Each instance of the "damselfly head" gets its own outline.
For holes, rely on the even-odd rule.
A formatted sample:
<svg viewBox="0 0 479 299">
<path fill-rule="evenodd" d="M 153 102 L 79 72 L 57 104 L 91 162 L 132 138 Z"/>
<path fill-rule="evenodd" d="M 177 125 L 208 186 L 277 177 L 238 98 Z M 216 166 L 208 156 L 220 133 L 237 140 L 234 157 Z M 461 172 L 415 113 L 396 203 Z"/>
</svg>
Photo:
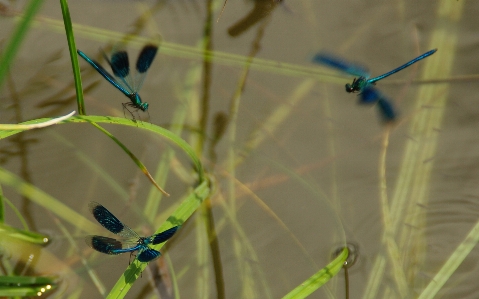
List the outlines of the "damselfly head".
<svg viewBox="0 0 479 299">
<path fill-rule="evenodd" d="M 146 103 L 141 103 L 139 106 L 140 110 L 144 111 L 145 112 L 148 110 L 149 104 L 145 102 Z"/>
<path fill-rule="evenodd" d="M 351 93 L 355 91 L 352 85 L 348 83 L 346 84 L 345 85 L 345 90 L 349 93 Z"/>
</svg>

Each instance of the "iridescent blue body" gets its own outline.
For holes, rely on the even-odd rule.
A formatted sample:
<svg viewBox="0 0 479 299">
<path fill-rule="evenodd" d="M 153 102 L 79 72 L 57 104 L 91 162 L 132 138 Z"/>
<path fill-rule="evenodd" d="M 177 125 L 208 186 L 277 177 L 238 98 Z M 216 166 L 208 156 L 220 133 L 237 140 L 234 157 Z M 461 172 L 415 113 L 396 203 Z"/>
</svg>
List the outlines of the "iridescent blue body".
<svg viewBox="0 0 479 299">
<path fill-rule="evenodd" d="M 403 69 L 435 53 L 438 49 L 433 49 L 394 69 L 382 75 L 369 79 L 370 75 L 367 69 L 363 67 L 345 61 L 332 55 L 321 53 L 316 55 L 313 59 L 314 62 L 326 65 L 330 67 L 335 68 L 352 75 L 357 76 L 351 84 L 346 84 L 345 88 L 348 93 L 359 92 L 361 104 L 377 104 L 379 110 L 382 116 L 385 121 L 391 121 L 395 119 L 397 115 L 394 108 L 388 99 L 379 92 L 374 86 L 376 82 L 402 70 Z"/>
<path fill-rule="evenodd" d="M 137 257 L 140 262 L 149 262 L 157 258 L 161 255 L 160 252 L 149 247 L 149 245 L 155 245 L 165 242 L 173 236 L 179 227 L 178 225 L 158 234 L 148 237 L 141 237 L 129 227 L 124 224 L 109 211 L 99 203 L 94 202 L 90 202 L 89 207 L 91 212 L 96 220 L 104 227 L 113 233 L 119 235 L 123 239 L 116 239 L 102 236 L 94 235 L 87 236 L 85 239 L 86 243 L 92 248 L 102 253 L 113 255 L 129 252 L 139 251 Z"/>
<path fill-rule="evenodd" d="M 112 70 L 115 77 L 114 77 L 97 62 L 87 56 L 84 52 L 77 50 L 77 53 L 105 78 L 109 82 L 118 89 L 126 96 L 130 99 L 131 102 L 123 103 L 123 107 L 128 110 L 127 106 L 138 110 L 147 111 L 149 106 L 147 102 L 142 102 L 141 98 L 138 92 L 142 85 L 147 71 L 154 59 L 158 49 L 158 46 L 149 44 L 144 46 L 139 55 L 136 66 L 136 74 L 134 80 L 131 79 L 128 55 L 126 51 L 118 51 L 113 53 L 110 60 L 104 55 Z"/>
</svg>

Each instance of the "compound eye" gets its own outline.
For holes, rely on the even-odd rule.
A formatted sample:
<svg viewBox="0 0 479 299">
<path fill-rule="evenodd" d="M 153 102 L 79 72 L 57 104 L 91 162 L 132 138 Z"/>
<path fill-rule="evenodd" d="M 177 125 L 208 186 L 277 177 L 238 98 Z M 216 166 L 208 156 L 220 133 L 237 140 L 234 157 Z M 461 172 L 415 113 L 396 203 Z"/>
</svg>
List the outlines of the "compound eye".
<svg viewBox="0 0 479 299">
<path fill-rule="evenodd" d="M 348 83 L 348 84 L 345 85 L 345 90 L 349 93 L 353 92 L 354 91 L 352 85 Z"/>
</svg>

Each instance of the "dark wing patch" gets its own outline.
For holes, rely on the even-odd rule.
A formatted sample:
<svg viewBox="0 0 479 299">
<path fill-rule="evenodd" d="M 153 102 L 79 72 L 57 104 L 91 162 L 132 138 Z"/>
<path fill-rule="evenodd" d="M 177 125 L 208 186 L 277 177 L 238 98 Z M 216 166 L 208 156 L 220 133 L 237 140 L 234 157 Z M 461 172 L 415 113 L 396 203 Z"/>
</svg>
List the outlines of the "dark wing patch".
<svg viewBox="0 0 479 299">
<path fill-rule="evenodd" d="M 123 223 L 104 207 L 100 204 L 96 202 L 90 202 L 89 206 L 90 210 L 94 217 L 100 224 L 111 232 L 117 234 L 123 231 L 125 227 Z"/>
<path fill-rule="evenodd" d="M 160 252 L 150 248 L 146 248 L 146 249 L 140 251 L 140 252 L 137 256 L 138 261 L 143 262 L 149 262 L 154 260 L 160 256 L 161 254 Z"/>
<path fill-rule="evenodd" d="M 158 46 L 154 45 L 146 45 L 142 50 L 139 55 L 136 66 L 137 71 L 140 73 L 144 73 L 148 70 L 152 63 L 156 55 L 158 48 Z"/>
<path fill-rule="evenodd" d="M 382 96 L 378 90 L 371 85 L 367 85 L 364 89 L 361 90 L 360 99 L 360 104 L 373 104 L 377 102 Z"/>
<path fill-rule="evenodd" d="M 126 51 L 118 51 L 112 55 L 110 63 L 114 75 L 120 78 L 126 78 L 129 74 L 129 60 L 128 55 Z"/>
<path fill-rule="evenodd" d="M 85 240 L 88 246 L 89 246 L 95 250 L 100 252 L 102 253 L 114 255 L 119 253 L 115 253 L 115 250 L 122 249 L 122 243 L 119 241 L 115 239 L 102 236 L 91 235 L 93 236 L 89 236 L 85 237 Z"/>
<path fill-rule="evenodd" d="M 393 121 L 396 119 L 397 115 L 394 108 L 391 103 L 387 100 L 383 98 L 382 98 L 380 99 L 379 99 L 377 104 L 380 113 L 384 122 L 388 122 Z"/>
<path fill-rule="evenodd" d="M 312 60 L 313 62 L 331 67 L 348 73 L 356 76 L 363 77 L 369 77 L 369 73 L 367 68 L 354 63 L 350 63 L 342 59 L 331 54 L 322 52 L 315 55 Z"/>
<path fill-rule="evenodd" d="M 180 226 L 176 226 L 174 227 L 169 229 L 158 234 L 152 236 L 151 239 L 152 239 L 151 243 L 154 244 L 158 244 L 162 243 L 166 241 L 170 238 L 175 234 L 179 227 Z"/>
</svg>

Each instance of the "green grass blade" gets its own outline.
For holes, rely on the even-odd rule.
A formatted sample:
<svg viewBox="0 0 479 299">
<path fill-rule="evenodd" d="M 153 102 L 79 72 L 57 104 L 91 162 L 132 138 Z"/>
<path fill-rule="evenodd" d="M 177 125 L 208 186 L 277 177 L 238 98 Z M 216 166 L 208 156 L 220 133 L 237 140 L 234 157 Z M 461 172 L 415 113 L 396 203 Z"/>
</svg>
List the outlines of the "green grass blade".
<svg viewBox="0 0 479 299">
<path fill-rule="evenodd" d="M 98 177 L 102 179 L 104 186 L 112 191 L 117 194 L 117 198 L 123 200 L 124 202 L 128 201 L 129 197 L 128 192 L 124 190 L 123 186 L 117 181 L 113 178 L 111 173 L 110 173 L 97 163 L 86 153 L 82 150 L 78 149 L 76 145 L 68 140 L 57 132 L 51 131 L 51 135 L 59 144 L 61 146 L 75 155 L 76 159 L 82 163 L 83 163 L 86 168 L 90 169 L 92 173 L 95 173 Z"/>
<path fill-rule="evenodd" d="M 41 245 L 46 245 L 48 242 L 48 236 L 41 234 L 36 233 L 17 229 L 10 226 L 4 224 L 0 224 L 0 235 L 7 235 L 12 238 L 15 238 L 21 241 L 25 241 L 31 243 Z"/>
<path fill-rule="evenodd" d="M 171 123 L 175 124 L 171 129 L 174 134 L 180 136 L 184 125 L 185 120 L 188 115 L 190 106 L 190 100 L 195 97 L 195 90 L 194 88 L 201 77 L 201 73 L 199 68 L 195 65 L 188 73 L 184 83 L 179 86 L 178 91 L 179 104 L 174 113 Z M 144 210 L 144 214 L 150 223 L 153 223 L 153 221 L 158 212 L 161 200 L 161 194 L 157 194 L 156 190 L 151 189 L 147 198 Z M 161 158 L 155 174 L 155 179 L 160 182 L 166 182 L 170 167 L 171 160 L 175 158 L 175 152 L 171 149 L 167 149 Z M 177 166 L 176 170 L 179 170 Z"/>
<path fill-rule="evenodd" d="M 22 224 L 25 231 L 29 231 L 29 228 L 27 223 L 25 219 L 18 209 L 17 208 L 9 199 L 4 196 L 3 197 L 4 203 L 6 203 L 17 217 Z"/>
<path fill-rule="evenodd" d="M 30 276 L 0 276 L 0 285 L 4 286 L 10 284 L 34 285 L 43 284 L 53 284 L 55 278 L 53 277 Z"/>
<path fill-rule="evenodd" d="M 74 115 L 76 111 L 72 111 L 72 112 L 66 115 L 59 117 L 50 119 L 43 122 L 26 125 L 24 124 L 0 124 L 0 130 L 28 130 L 42 128 L 56 124 Z"/>
<path fill-rule="evenodd" d="M 97 125 L 97 123 L 109 123 L 127 125 L 149 130 L 162 136 L 173 142 L 183 150 L 192 160 L 197 169 L 200 181 L 204 181 L 204 171 L 201 162 L 194 152 L 190 145 L 178 136 L 170 131 L 155 125 L 148 123 L 141 123 L 141 127 L 136 123 L 126 119 L 111 117 L 89 116 L 80 116 L 75 118 L 71 118 L 64 121 L 61 123 L 80 122 L 88 122 L 90 123 L 102 132 L 108 136 L 124 150 L 145 174 L 148 178 L 160 191 L 166 195 L 168 195 L 155 181 L 153 177 L 137 157 L 115 137 L 103 128 Z M 23 129 L 18 129 L 16 130 L 0 131 L 0 139 L 2 139 L 23 131 Z M 44 119 L 36 119 L 22 123 L 21 125 L 36 124 L 51 120 L 51 118 L 46 118 Z"/>
<path fill-rule="evenodd" d="M 81 262 L 85 268 L 88 275 L 100 294 L 101 294 L 103 298 L 106 293 L 106 289 L 103 283 L 96 273 L 96 271 L 91 268 L 86 258 L 85 259 L 78 246 L 78 240 L 75 240 L 71 233 L 63 224 L 60 220 L 54 218 L 55 223 L 62 233 L 67 240 L 70 245 L 74 250 L 72 253 L 73 255 L 76 254 L 80 257 Z M 78 287 L 81 295 L 82 288 L 83 287 Z"/>
<path fill-rule="evenodd" d="M 296 299 L 305 298 L 311 294 L 318 289 L 327 282 L 338 273 L 343 266 L 348 256 L 348 249 L 345 247 L 341 253 L 341 254 L 325 267 L 302 283 L 297 287 L 289 293 L 282 298 L 285 299 Z"/>
<path fill-rule="evenodd" d="M 199 159 L 190 145 L 179 136 L 168 130 L 153 124 L 147 123 L 141 123 L 141 125 L 125 118 L 112 117 L 96 116 L 76 116 L 63 121 L 59 124 L 72 123 L 105 123 L 123 125 L 129 126 L 150 131 L 163 137 L 174 143 L 188 155 L 192 161 L 198 173 L 199 181 L 201 182 L 205 180 L 205 176 L 203 167 Z M 0 140 L 18 133 L 22 132 L 22 130 L 11 130 L 7 131 L 0 131 Z M 45 118 L 43 119 L 36 119 L 21 123 L 23 124 L 41 123 L 52 118 Z"/>
<path fill-rule="evenodd" d="M 470 254 L 472 250 L 476 247 L 479 242 L 479 222 L 477 222 L 463 241 L 456 249 L 451 255 L 427 286 L 418 298 L 421 299 L 430 299 L 435 298 L 436 295 L 441 289 L 447 281 L 456 271 L 459 266 Z"/>
<path fill-rule="evenodd" d="M 239 153 L 242 153 L 235 158 L 235 165 L 241 164 L 249 155 L 253 151 L 260 146 L 265 139 L 274 134 L 286 120 L 290 117 L 294 110 L 299 104 L 303 100 L 309 95 L 316 82 L 313 79 L 302 81 L 295 89 L 285 102 L 277 106 L 273 112 L 263 121 L 261 126 L 249 134 L 249 138 Z"/>
<path fill-rule="evenodd" d="M 78 109 L 80 115 L 86 115 L 83 95 L 82 88 L 82 84 L 78 59 L 73 30 L 71 19 L 68 7 L 68 3 L 67 0 L 60 0 L 63 18 L 65 29 L 69 50 L 71 60 L 77 97 L 77 101 Z"/>
<path fill-rule="evenodd" d="M 21 43 L 25 37 L 28 29 L 34 17 L 40 8 L 44 1 L 42 0 L 30 0 L 22 19 L 17 26 L 5 48 L 4 54 L 0 57 L 0 90 L 6 75 L 9 70 L 12 63 L 17 53 Z"/>
<path fill-rule="evenodd" d="M 30 296 L 40 296 L 44 293 L 53 290 L 56 286 L 54 282 L 55 278 L 53 277 L 39 277 L 17 276 L 0 276 L 0 296 L 4 297 L 23 296 L 21 297 Z"/>
<path fill-rule="evenodd" d="M 11 187 L 18 193 L 55 214 L 60 218 L 72 224 L 85 232 L 97 230 L 98 226 L 60 201 L 56 199 L 33 185 L 26 182 L 24 180 L 3 168 L 0 168 L 0 184 Z"/>
<path fill-rule="evenodd" d="M 134 162 L 147 177 L 154 186 L 162 193 L 167 196 L 169 196 L 169 195 L 155 180 L 146 167 L 128 148 L 119 140 L 105 129 L 93 122 L 90 123 L 95 127 L 114 141 Z"/>
<path fill-rule="evenodd" d="M 1 185 L 0 186 L 0 223 L 2 223 L 3 224 L 5 220 L 5 198 L 3 194 L 3 191 Z"/>
</svg>

